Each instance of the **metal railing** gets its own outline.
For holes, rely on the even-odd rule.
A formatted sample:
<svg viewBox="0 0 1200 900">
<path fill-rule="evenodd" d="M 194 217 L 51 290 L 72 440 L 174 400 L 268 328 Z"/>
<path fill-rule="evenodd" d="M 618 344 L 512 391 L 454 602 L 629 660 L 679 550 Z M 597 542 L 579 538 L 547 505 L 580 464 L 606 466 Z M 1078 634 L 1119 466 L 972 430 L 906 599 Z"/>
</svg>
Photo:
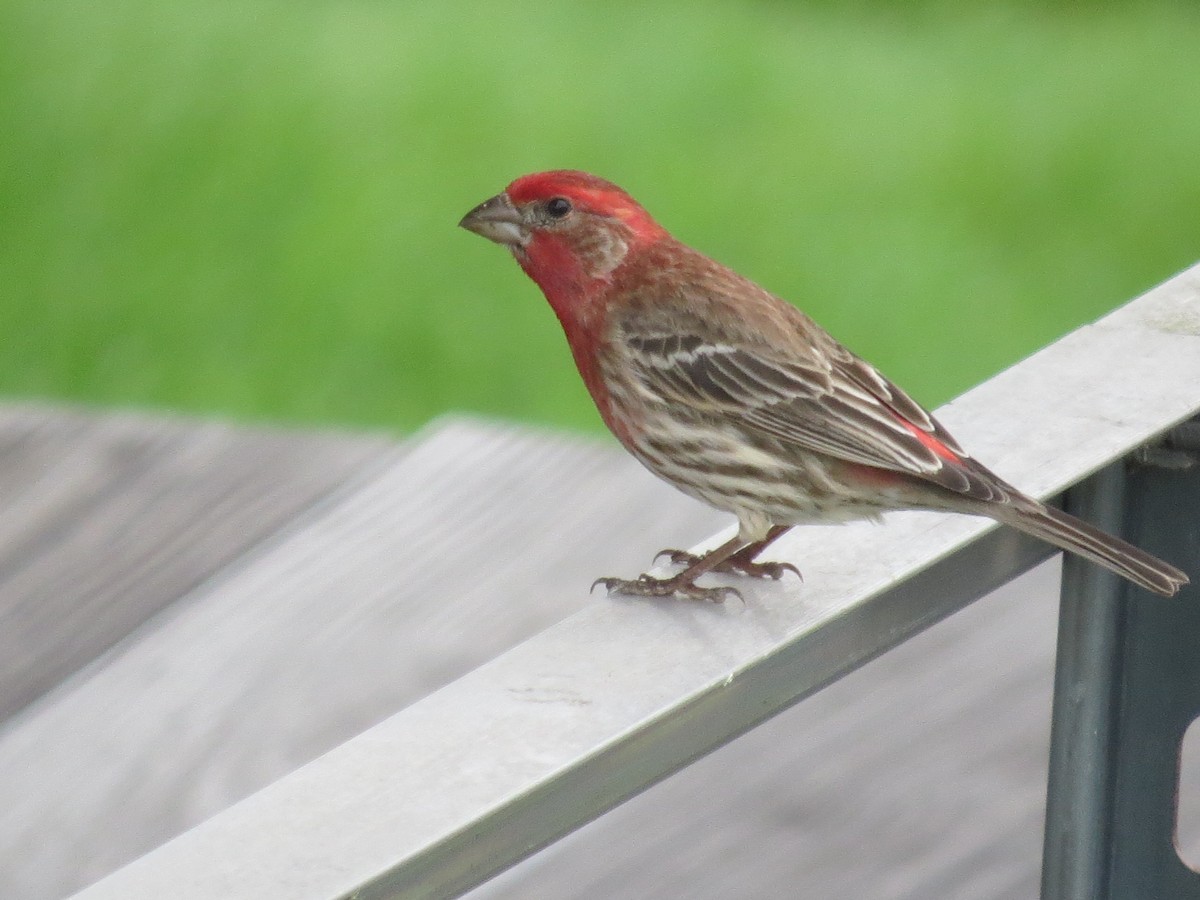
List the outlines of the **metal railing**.
<svg viewBox="0 0 1200 900">
<path fill-rule="evenodd" d="M 747 587 L 745 606 L 615 599 L 597 602 L 81 892 L 79 899 L 294 900 L 454 895 L 472 887 L 1045 559 L 1052 548 L 981 519 L 929 513 L 889 515 L 884 527 L 868 524 L 797 529 L 778 542 L 777 558 L 795 560 L 806 578 Z M 1200 469 L 1193 432 L 1179 425 L 1200 412 L 1200 270 L 1198 265 L 1090 326 L 1080 329 L 946 406 L 938 415 L 973 453 L 1026 490 L 1044 497 L 1064 494 L 1066 504 L 1200 578 Z M 1200 897 L 1200 879 L 1174 853 L 1174 789 L 1183 730 L 1200 711 L 1200 591 L 1194 583 L 1173 600 L 1152 597 L 1093 567 L 1068 559 L 1065 566 L 1043 891 L 1046 899 Z M 1146 445 L 1173 428 L 1167 444 Z"/>
</svg>

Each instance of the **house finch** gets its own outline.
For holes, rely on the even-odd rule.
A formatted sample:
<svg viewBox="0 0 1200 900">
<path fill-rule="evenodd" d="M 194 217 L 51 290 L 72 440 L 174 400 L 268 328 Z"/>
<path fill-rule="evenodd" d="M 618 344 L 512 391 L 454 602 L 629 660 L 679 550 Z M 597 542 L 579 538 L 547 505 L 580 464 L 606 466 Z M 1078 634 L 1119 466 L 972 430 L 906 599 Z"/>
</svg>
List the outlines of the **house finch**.
<svg viewBox="0 0 1200 900">
<path fill-rule="evenodd" d="M 1137 548 L 1020 492 L 970 457 L 924 408 L 794 307 L 740 275 L 676 240 L 624 191 L 608 181 L 577 171 L 551 171 L 522 177 L 463 217 L 461 226 L 510 249 L 520 266 L 539 286 L 560 321 L 579 371 L 604 421 L 624 447 L 655 474 L 689 495 L 737 516 L 737 536 L 703 556 L 664 550 L 683 570 L 671 578 L 598 579 L 611 592 L 647 596 L 675 595 L 720 601 L 735 589 L 698 587 L 696 577 L 712 571 L 778 579 L 794 565 L 756 561 L 763 549 L 792 526 L 809 521 L 842 521 L 899 509 L 939 510 L 988 516 L 1104 566 L 1148 590 L 1170 597 L 1189 580 L 1184 573 Z"/>
</svg>

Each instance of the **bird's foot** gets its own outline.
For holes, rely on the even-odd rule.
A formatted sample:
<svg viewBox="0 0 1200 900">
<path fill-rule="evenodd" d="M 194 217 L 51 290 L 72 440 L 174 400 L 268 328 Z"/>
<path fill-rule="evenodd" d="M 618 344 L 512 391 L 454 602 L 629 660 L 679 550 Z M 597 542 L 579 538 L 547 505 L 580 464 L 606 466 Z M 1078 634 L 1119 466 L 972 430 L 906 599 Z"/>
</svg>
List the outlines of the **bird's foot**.
<svg viewBox="0 0 1200 900">
<path fill-rule="evenodd" d="M 789 563 L 771 562 L 756 562 L 748 558 L 743 558 L 736 554 L 708 570 L 715 573 L 738 574 L 756 578 L 781 579 L 785 573 L 792 572 L 803 581 L 803 576 L 795 565 Z M 655 561 L 665 556 L 671 564 L 690 567 L 699 563 L 704 559 L 704 555 L 699 555 L 676 549 L 666 549 L 655 555 Z"/>
<path fill-rule="evenodd" d="M 700 587 L 682 573 L 672 578 L 657 579 L 644 574 L 633 580 L 626 580 L 615 578 L 599 578 L 592 584 L 592 591 L 598 585 L 603 585 L 609 594 L 614 593 L 633 596 L 654 597 L 676 596 L 688 599 L 705 601 L 721 604 L 731 596 L 742 600 L 742 595 L 735 588 L 723 586 L 708 588 Z"/>
</svg>

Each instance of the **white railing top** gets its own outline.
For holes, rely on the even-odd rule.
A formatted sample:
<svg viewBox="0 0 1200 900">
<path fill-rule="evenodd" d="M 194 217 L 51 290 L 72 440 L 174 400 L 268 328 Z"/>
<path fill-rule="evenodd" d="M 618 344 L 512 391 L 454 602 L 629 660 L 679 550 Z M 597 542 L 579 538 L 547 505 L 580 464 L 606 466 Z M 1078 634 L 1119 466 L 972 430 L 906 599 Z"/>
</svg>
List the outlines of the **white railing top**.
<svg viewBox="0 0 1200 900">
<path fill-rule="evenodd" d="M 444 896 L 463 891 L 1049 556 L 1051 549 L 984 520 L 954 515 L 907 513 L 887 516 L 885 524 L 799 528 L 779 541 L 773 558 L 793 560 L 806 579 L 743 585 L 747 603 L 710 604 L 597 597 L 592 605 L 76 895 L 80 900 L 172 898 L 179 900 L 324 900 L 337 897 Z M 1031 493 L 1052 496 L 1200 410 L 1200 266 L 1196 266 L 1097 322 L 1076 331 L 939 410 L 939 416 L 974 455 Z"/>
</svg>

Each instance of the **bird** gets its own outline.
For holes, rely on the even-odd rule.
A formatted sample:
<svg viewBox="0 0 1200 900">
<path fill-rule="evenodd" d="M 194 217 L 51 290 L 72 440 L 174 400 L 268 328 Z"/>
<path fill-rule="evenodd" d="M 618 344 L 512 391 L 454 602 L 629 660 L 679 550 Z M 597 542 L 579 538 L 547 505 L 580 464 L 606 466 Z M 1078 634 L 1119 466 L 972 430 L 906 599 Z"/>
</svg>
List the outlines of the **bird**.
<svg viewBox="0 0 1200 900">
<path fill-rule="evenodd" d="M 1129 543 L 1023 493 L 969 455 L 935 417 L 869 363 L 851 352 L 797 307 L 672 236 L 631 195 L 610 181 L 578 170 L 553 170 L 522 176 L 466 214 L 460 226 L 506 248 L 542 292 L 560 323 L 577 367 L 603 421 L 623 447 L 653 473 L 686 494 L 738 518 L 737 534 L 703 555 L 668 549 L 659 554 L 683 569 L 670 577 L 601 578 L 594 582 L 614 594 L 716 601 L 742 594 L 734 587 L 697 585 L 698 577 L 715 572 L 774 579 L 800 571 L 791 563 L 759 560 L 766 547 L 797 524 L 876 518 L 890 510 L 930 510 L 986 516 L 1094 562 L 1155 593 L 1172 597 L 1189 579 L 1185 573 Z"/>
</svg>

